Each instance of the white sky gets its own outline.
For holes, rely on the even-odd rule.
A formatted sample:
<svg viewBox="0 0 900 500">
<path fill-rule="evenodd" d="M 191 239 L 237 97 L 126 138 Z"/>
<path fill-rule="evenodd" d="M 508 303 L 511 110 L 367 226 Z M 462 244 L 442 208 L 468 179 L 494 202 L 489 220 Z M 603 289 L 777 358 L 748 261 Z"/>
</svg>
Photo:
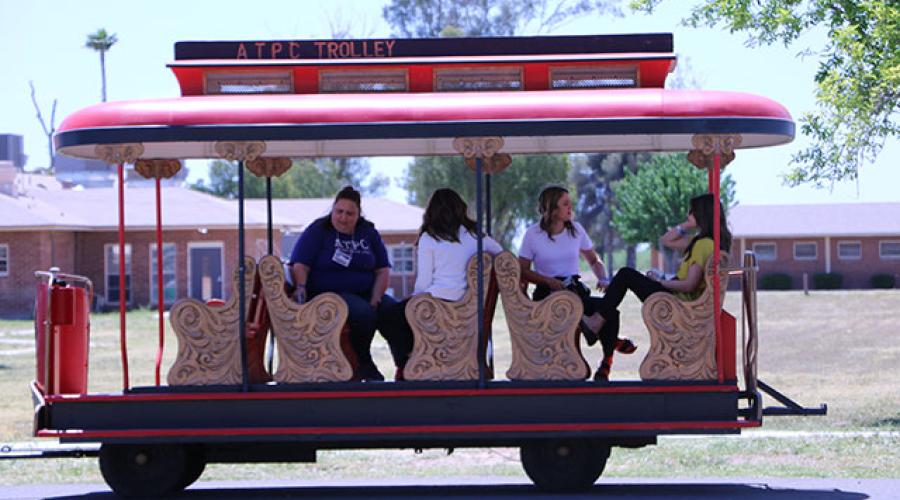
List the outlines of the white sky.
<svg viewBox="0 0 900 500">
<path fill-rule="evenodd" d="M 165 66 L 173 57 L 174 42 L 182 40 L 251 40 L 329 38 L 329 19 L 351 24 L 355 37 L 386 37 L 391 32 L 380 16 L 385 0 L 332 0 L 326 3 L 312 0 L 241 2 L 228 0 L 80 1 L 0 0 L 0 19 L 4 19 L 0 40 L 3 68 L 0 78 L 0 133 L 24 134 L 29 169 L 47 165 L 47 145 L 29 97 L 28 80 L 33 80 L 46 119 L 53 99 L 58 98 L 57 126 L 66 115 L 100 100 L 100 75 L 98 54 L 83 47 L 86 35 L 104 27 L 120 40 L 107 54 L 108 100 L 121 100 L 177 96 L 179 91 L 175 78 Z M 677 26 L 689 2 L 669 0 L 656 15 L 628 14 L 623 18 L 584 17 L 560 28 L 554 34 L 603 34 L 653 32 L 673 32 L 676 53 L 687 59 L 693 75 L 703 88 L 751 92 L 771 98 L 786 106 L 796 119 L 814 107 L 813 80 L 817 60 L 795 56 L 803 49 L 821 47 L 825 37 L 814 32 L 792 48 L 777 46 L 750 49 L 744 46 L 745 35 L 730 35 L 722 30 L 699 30 Z M 900 146 L 895 139 L 889 142 L 876 162 L 862 169 L 859 181 L 838 184 L 827 190 L 783 187 L 779 176 L 786 171 L 791 154 L 808 144 L 798 131 L 797 139 L 788 145 L 760 150 L 742 150 L 727 170 L 735 177 L 739 202 L 747 204 L 898 201 Z M 371 161 L 374 168 L 394 179 L 402 176 L 406 160 L 383 158 Z M 388 196 L 403 201 L 406 195 L 393 181 Z M 202 165 L 192 164 L 192 179 L 202 174 Z"/>
</svg>

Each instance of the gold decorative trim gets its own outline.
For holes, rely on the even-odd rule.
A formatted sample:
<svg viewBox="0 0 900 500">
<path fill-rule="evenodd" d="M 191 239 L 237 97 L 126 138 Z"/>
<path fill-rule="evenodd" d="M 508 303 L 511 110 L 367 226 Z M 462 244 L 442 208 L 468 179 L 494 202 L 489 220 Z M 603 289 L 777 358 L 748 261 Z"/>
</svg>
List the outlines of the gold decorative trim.
<svg viewBox="0 0 900 500">
<path fill-rule="evenodd" d="M 491 174 L 496 174 L 502 172 L 511 164 L 512 160 L 511 155 L 504 153 L 495 153 L 494 155 L 482 159 L 482 169 L 484 173 Z M 472 171 L 476 170 L 476 157 L 466 158 L 465 163 Z"/>
<path fill-rule="evenodd" d="M 145 178 L 152 179 L 167 179 L 173 177 L 181 170 L 182 166 L 180 160 L 174 159 L 140 159 L 135 162 L 134 167 L 136 172 Z"/>
<path fill-rule="evenodd" d="M 460 300 L 451 302 L 435 298 L 429 293 L 416 295 L 406 304 L 405 315 L 413 332 L 414 346 L 404 370 L 404 377 L 408 380 L 478 380 L 477 257 L 472 256 L 467 265 L 467 290 Z M 487 254 L 483 254 L 484 283 L 488 283 L 491 270 L 491 257 Z"/>
<path fill-rule="evenodd" d="M 178 348 L 175 362 L 168 373 L 167 380 L 170 385 L 199 385 L 238 384 L 242 382 L 242 376 L 239 333 L 239 293 L 240 279 L 239 270 L 235 270 L 232 281 L 232 295 L 223 306 L 211 306 L 195 299 L 187 298 L 177 300 L 170 311 L 170 320 L 178 342 Z M 252 290 L 256 274 L 256 263 L 251 257 L 245 257 L 245 290 Z M 245 307 L 249 307 L 251 301 L 245 300 Z"/>
<path fill-rule="evenodd" d="M 659 292 L 650 295 L 642 306 L 642 317 L 649 332 L 651 341 L 649 350 L 640 366 L 640 375 L 643 380 L 715 380 L 718 376 L 716 357 L 716 337 L 715 332 L 712 264 L 714 259 L 710 258 L 705 266 L 705 288 L 700 297 L 692 301 L 683 301 L 671 293 Z M 729 255 L 722 252 L 719 266 L 722 301 L 727 288 L 728 274 L 726 268 Z"/>
<path fill-rule="evenodd" d="M 127 143 L 123 144 L 99 145 L 95 146 L 95 153 L 98 158 L 107 163 L 116 165 L 127 163 L 134 163 L 144 152 L 144 147 L 142 143 Z"/>
<path fill-rule="evenodd" d="M 714 167 L 714 158 L 716 154 L 720 154 L 720 168 L 723 169 L 735 158 L 735 150 L 742 144 L 742 136 L 738 134 L 699 134 L 693 136 L 691 141 L 694 149 L 689 152 L 687 156 L 687 160 L 699 168 L 708 170 Z"/>
<path fill-rule="evenodd" d="M 504 310 L 506 315 L 512 347 L 512 362 L 506 376 L 512 380 L 583 380 L 590 374 L 589 367 L 580 351 L 577 327 L 583 313 L 583 306 L 578 296 L 571 291 L 557 291 L 540 301 L 532 301 L 525 295 L 520 286 L 521 269 L 518 258 L 506 250 L 494 258 L 494 266 Z"/>
<path fill-rule="evenodd" d="M 502 137 L 496 136 L 489 136 L 487 137 L 458 137 L 453 140 L 453 148 L 467 159 L 479 157 L 484 158 L 489 158 L 493 156 L 503 147 L 504 141 Z"/>
<path fill-rule="evenodd" d="M 266 150 L 266 144 L 261 141 L 223 141 L 216 142 L 214 148 L 217 154 L 222 158 L 231 161 L 251 161 L 262 155 Z"/>
<path fill-rule="evenodd" d="M 258 177 L 279 177 L 292 167 L 292 159 L 285 157 L 258 157 L 247 162 L 246 165 L 247 169 Z"/>
<path fill-rule="evenodd" d="M 322 293 L 303 305 L 294 302 L 285 293 L 285 270 L 279 258 L 267 254 L 259 262 L 259 273 L 277 346 L 278 366 L 274 375 L 275 380 L 282 383 L 348 381 L 353 377 L 353 368 L 341 348 L 341 331 L 348 318 L 349 310 L 344 300 L 335 293 Z"/>
</svg>

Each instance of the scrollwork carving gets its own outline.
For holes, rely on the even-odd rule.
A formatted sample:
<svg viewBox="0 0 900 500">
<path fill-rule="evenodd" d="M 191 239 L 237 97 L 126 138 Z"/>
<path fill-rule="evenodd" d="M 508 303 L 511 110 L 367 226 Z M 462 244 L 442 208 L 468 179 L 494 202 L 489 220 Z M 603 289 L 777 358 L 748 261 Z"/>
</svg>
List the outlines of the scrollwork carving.
<svg viewBox="0 0 900 500">
<path fill-rule="evenodd" d="M 181 162 L 176 159 L 140 159 L 135 162 L 134 167 L 136 172 L 145 178 L 152 179 L 167 179 L 175 176 L 182 167 Z"/>
<path fill-rule="evenodd" d="M 128 163 L 133 163 L 144 153 L 144 146 L 140 143 L 126 143 L 122 144 L 102 144 L 95 146 L 95 153 L 98 158 L 107 163 L 113 165 Z"/>
<path fill-rule="evenodd" d="M 231 161 L 251 161 L 262 155 L 266 150 L 266 144 L 261 141 L 221 141 L 215 143 L 214 149 L 221 158 Z"/>
<path fill-rule="evenodd" d="M 714 157 L 717 153 L 720 154 L 720 168 L 723 169 L 735 158 L 735 150 L 742 144 L 742 136 L 738 134 L 699 134 L 692 137 L 692 144 L 694 149 L 689 152 L 687 156 L 687 160 L 699 168 L 707 170 L 714 167 Z"/>
<path fill-rule="evenodd" d="M 504 141 L 502 137 L 494 136 L 486 137 L 459 137 L 453 140 L 453 148 L 467 159 L 479 157 L 484 158 L 489 158 L 493 156 L 503 147 Z"/>
<path fill-rule="evenodd" d="M 405 314 L 414 335 L 414 346 L 404 370 L 404 377 L 408 380 L 477 380 L 479 372 L 478 364 L 477 271 L 477 256 L 473 256 L 469 261 L 467 267 L 467 290 L 460 300 L 452 302 L 435 298 L 429 293 L 416 295 L 407 303 Z M 483 261 L 484 283 L 488 283 L 491 269 L 491 257 L 485 253 Z"/>
<path fill-rule="evenodd" d="M 555 292 L 541 301 L 531 301 L 519 286 L 521 272 L 517 258 L 511 252 L 503 252 L 495 257 L 494 264 L 502 301 L 508 324 L 512 348 L 512 362 L 506 376 L 512 380 L 583 380 L 589 375 L 590 369 L 579 350 L 577 326 L 583 314 L 583 306 L 577 295 L 569 291 Z"/>
<path fill-rule="evenodd" d="M 247 169 L 258 177 L 279 177 L 292 167 L 292 159 L 285 157 L 259 157 L 249 161 L 246 164 Z"/>
<path fill-rule="evenodd" d="M 489 157 L 482 159 L 482 169 L 484 173 L 491 174 L 496 174 L 502 172 L 511 164 L 512 160 L 511 155 L 503 153 L 497 153 Z M 471 170 L 475 171 L 477 166 L 475 157 L 470 158 L 466 158 L 465 163 Z"/>
<path fill-rule="evenodd" d="M 170 310 L 170 321 L 179 344 L 175 362 L 168 373 L 167 380 L 170 385 L 197 385 L 238 384 L 242 382 L 242 375 L 239 333 L 239 273 L 236 269 L 232 282 L 232 295 L 223 306 L 212 306 L 191 298 L 179 299 Z M 245 257 L 245 290 L 252 290 L 256 272 L 256 266 L 252 257 Z M 250 305 L 247 299 L 245 306 Z"/>
<path fill-rule="evenodd" d="M 303 305 L 297 304 L 284 293 L 285 278 L 283 265 L 277 257 L 269 255 L 260 259 L 259 270 L 260 278 L 276 340 L 278 356 L 278 366 L 274 375 L 275 381 L 284 383 L 346 381 L 353 377 L 353 368 L 341 348 L 341 331 L 348 318 L 348 307 L 341 297 L 333 293 L 322 293 Z"/>
<path fill-rule="evenodd" d="M 706 286 L 700 297 L 692 301 L 683 301 L 671 293 L 657 292 L 649 296 L 642 307 L 642 316 L 650 335 L 651 343 L 647 355 L 639 367 L 642 380 L 715 380 L 718 375 L 716 359 L 716 340 L 713 310 L 713 282 L 712 263 L 714 259 L 710 258 L 705 267 Z M 728 275 L 726 269 L 728 254 L 722 253 L 719 267 L 721 279 L 721 293 L 723 297 L 727 287 Z"/>
</svg>

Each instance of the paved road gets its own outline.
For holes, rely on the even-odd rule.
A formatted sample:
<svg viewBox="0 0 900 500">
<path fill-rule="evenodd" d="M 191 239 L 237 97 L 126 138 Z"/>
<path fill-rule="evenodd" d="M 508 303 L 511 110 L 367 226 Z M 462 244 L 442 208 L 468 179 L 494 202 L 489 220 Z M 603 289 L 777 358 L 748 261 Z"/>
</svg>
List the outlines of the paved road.
<svg viewBox="0 0 900 500">
<path fill-rule="evenodd" d="M 399 499 L 404 500 L 427 499 L 552 499 L 560 496 L 543 494 L 526 482 L 508 478 L 462 478 L 457 480 L 437 482 L 433 478 L 429 480 L 355 481 L 286 481 L 200 482 L 188 490 L 179 498 L 217 499 L 320 498 L 332 500 L 375 499 Z M 609 498 L 636 500 L 665 499 L 700 499 L 719 498 L 724 499 L 829 500 L 900 499 L 900 480 L 890 479 L 857 480 L 853 479 L 730 478 L 700 479 L 627 479 L 611 478 L 601 480 L 590 492 L 565 496 L 572 499 Z M 107 499 L 116 498 L 105 485 L 49 485 L 45 486 L 17 486 L 0 488 L 0 499 L 64 498 Z"/>
</svg>

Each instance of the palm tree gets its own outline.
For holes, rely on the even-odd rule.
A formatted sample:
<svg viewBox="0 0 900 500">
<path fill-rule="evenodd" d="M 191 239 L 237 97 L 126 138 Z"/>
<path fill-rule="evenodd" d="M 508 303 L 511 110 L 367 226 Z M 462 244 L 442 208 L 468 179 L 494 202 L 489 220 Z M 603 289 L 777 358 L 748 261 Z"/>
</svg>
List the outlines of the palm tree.
<svg viewBox="0 0 900 500">
<path fill-rule="evenodd" d="M 99 52 L 100 58 L 102 85 L 102 101 L 106 103 L 106 83 L 105 60 L 105 52 L 109 50 L 118 40 L 116 34 L 110 34 L 104 29 L 99 29 L 97 32 L 87 35 L 85 47 Z"/>
</svg>

